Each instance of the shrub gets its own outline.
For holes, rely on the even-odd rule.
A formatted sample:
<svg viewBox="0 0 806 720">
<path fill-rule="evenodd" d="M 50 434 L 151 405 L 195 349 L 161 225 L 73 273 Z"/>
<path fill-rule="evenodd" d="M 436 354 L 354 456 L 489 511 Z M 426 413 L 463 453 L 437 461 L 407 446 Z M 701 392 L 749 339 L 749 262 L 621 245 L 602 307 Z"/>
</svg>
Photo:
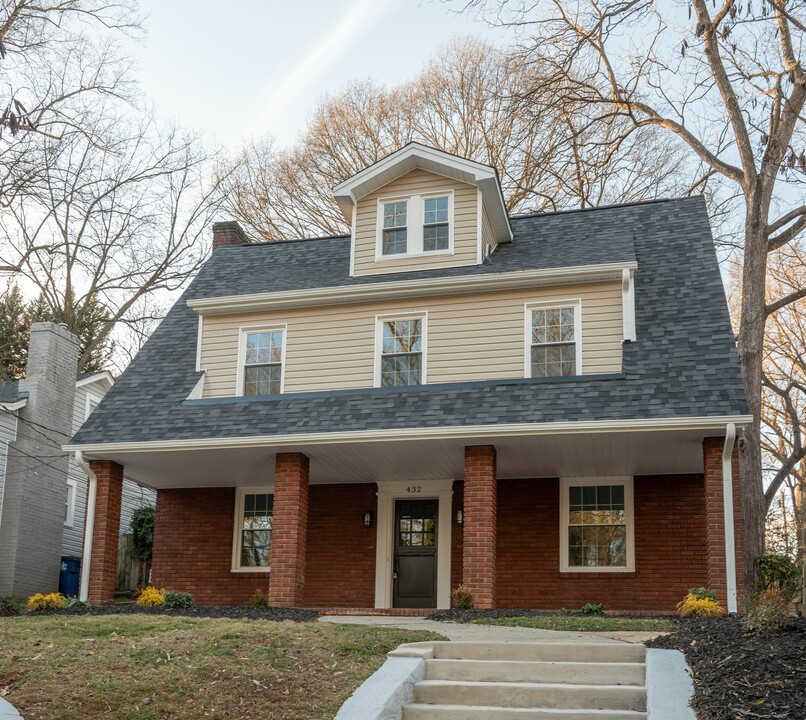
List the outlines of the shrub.
<svg viewBox="0 0 806 720">
<path fill-rule="evenodd" d="M 597 604 L 587 603 L 581 608 L 581 613 L 587 615 L 604 615 L 604 605 L 600 603 Z"/>
<path fill-rule="evenodd" d="M 779 554 L 764 555 L 754 558 L 754 564 L 759 571 L 762 591 L 772 590 L 777 592 L 789 601 L 795 598 L 801 588 L 801 571 L 797 562 L 787 555 Z"/>
<path fill-rule="evenodd" d="M 264 608 L 268 607 L 268 597 L 265 592 L 258 588 L 253 594 L 251 600 L 251 605 L 256 608 Z"/>
<path fill-rule="evenodd" d="M 165 592 L 163 596 L 163 603 L 165 608 L 188 608 L 193 607 L 194 604 L 192 594 L 187 592 Z"/>
<path fill-rule="evenodd" d="M 457 609 L 466 610 L 472 609 L 474 605 L 473 593 L 463 584 L 458 586 L 452 591 L 451 596 L 452 606 Z"/>
<path fill-rule="evenodd" d="M 25 601 L 12 596 L 5 597 L 0 597 L 0 617 L 7 617 L 19 615 L 25 607 Z"/>
<path fill-rule="evenodd" d="M 710 597 L 703 597 L 699 598 L 690 591 L 684 599 L 677 604 L 676 609 L 681 617 L 694 617 L 698 618 L 717 617 L 723 617 L 726 613 L 725 609 L 714 599 Z"/>
<path fill-rule="evenodd" d="M 693 596 L 698 600 L 703 600 L 707 599 L 716 602 L 717 598 L 716 592 L 710 589 L 702 587 L 689 588 L 689 594 Z"/>
<path fill-rule="evenodd" d="M 92 606 L 89 600 L 82 601 L 77 597 L 68 597 L 66 600 L 66 607 L 69 608 L 77 607 L 88 608 Z"/>
<path fill-rule="evenodd" d="M 749 604 L 748 609 L 743 621 L 748 629 L 755 632 L 776 632 L 782 630 L 787 624 L 789 600 L 778 590 L 764 590 L 755 596 Z"/>
<path fill-rule="evenodd" d="M 63 595 L 58 592 L 45 595 L 38 593 L 29 597 L 26 604 L 27 608 L 32 611 L 51 610 L 58 610 L 66 608 L 66 601 Z"/>
<path fill-rule="evenodd" d="M 148 586 L 139 592 L 136 601 L 137 605 L 154 607 L 163 605 L 165 592 L 165 589 L 158 589 L 152 586 Z"/>
</svg>

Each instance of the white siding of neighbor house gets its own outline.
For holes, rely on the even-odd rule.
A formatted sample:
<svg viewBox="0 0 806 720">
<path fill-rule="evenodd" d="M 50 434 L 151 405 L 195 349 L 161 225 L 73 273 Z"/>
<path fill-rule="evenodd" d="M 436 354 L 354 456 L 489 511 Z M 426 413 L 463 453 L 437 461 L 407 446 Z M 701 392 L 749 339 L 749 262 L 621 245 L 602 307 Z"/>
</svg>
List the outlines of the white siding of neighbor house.
<svg viewBox="0 0 806 720">
<path fill-rule="evenodd" d="M 83 546 L 84 523 L 86 511 L 87 479 L 86 475 L 71 457 L 68 468 L 68 479 L 75 481 L 76 488 L 75 512 L 72 526 L 65 525 L 62 546 L 62 555 L 81 557 Z M 128 532 L 132 516 L 135 510 L 144 505 L 155 505 L 156 495 L 152 489 L 144 488 L 129 480 L 124 479 L 123 485 L 120 530 L 121 534 Z M 91 394 L 101 398 L 105 391 L 102 383 L 98 382 L 76 388 L 76 392 L 73 419 L 73 432 L 76 433 L 86 419 L 87 396 Z"/>
<path fill-rule="evenodd" d="M 3 497 L 5 484 L 6 464 L 9 443 L 16 439 L 17 425 L 17 417 L 15 411 L 6 412 L 0 410 L 0 520 L 2 517 Z"/>
</svg>

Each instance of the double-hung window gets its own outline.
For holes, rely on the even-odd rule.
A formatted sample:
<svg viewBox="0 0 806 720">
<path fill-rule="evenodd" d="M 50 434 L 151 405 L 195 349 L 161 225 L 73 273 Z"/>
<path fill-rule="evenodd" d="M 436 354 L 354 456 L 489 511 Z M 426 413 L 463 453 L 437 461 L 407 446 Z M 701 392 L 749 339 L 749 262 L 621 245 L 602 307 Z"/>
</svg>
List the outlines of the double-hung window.
<svg viewBox="0 0 806 720">
<path fill-rule="evenodd" d="M 69 479 L 67 481 L 67 491 L 65 507 L 64 525 L 68 527 L 73 527 L 75 519 L 76 502 L 77 484 L 75 480 Z"/>
<path fill-rule="evenodd" d="M 254 396 L 280 394 L 283 390 L 283 374 L 285 339 L 285 329 L 281 327 L 269 328 L 243 329 L 241 339 L 241 359 L 239 383 L 240 393 L 247 396 Z"/>
<path fill-rule="evenodd" d="M 452 251 L 452 230 L 453 196 L 452 192 L 427 196 L 415 195 L 405 198 L 393 198 L 379 200 L 378 248 L 376 254 L 379 258 L 436 253 L 448 253 Z"/>
<path fill-rule="evenodd" d="M 376 387 L 419 385 L 425 383 L 425 345 L 426 315 L 422 314 L 395 318 L 379 318 L 377 333 Z"/>
<path fill-rule="evenodd" d="M 561 570 L 572 572 L 577 571 L 634 571 L 633 526 L 633 482 L 631 477 L 600 478 L 563 478 L 561 482 Z"/>
<path fill-rule="evenodd" d="M 526 306 L 526 377 L 544 377 L 573 376 L 581 373 L 580 304 L 577 300 L 569 302 L 549 305 L 543 304 L 531 304 Z"/>
<path fill-rule="evenodd" d="M 239 489 L 236 496 L 235 530 L 233 554 L 233 570 L 259 571 L 270 569 L 271 558 L 273 509 L 273 492 L 267 488 L 257 488 L 253 489 Z"/>
</svg>

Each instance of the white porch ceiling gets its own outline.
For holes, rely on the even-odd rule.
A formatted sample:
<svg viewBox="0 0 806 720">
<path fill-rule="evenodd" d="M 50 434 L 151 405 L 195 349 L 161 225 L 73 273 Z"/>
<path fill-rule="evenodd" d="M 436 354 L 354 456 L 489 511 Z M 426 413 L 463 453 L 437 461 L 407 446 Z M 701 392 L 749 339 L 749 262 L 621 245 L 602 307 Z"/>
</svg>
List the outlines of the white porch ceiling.
<svg viewBox="0 0 806 720">
<path fill-rule="evenodd" d="M 519 478 L 696 473 L 703 470 L 702 442 L 703 436 L 721 434 L 712 430 L 592 433 L 487 439 L 483 437 L 426 441 L 387 441 L 284 447 L 282 451 L 303 452 L 311 458 L 311 480 L 312 484 L 357 483 L 394 480 L 463 479 L 463 449 L 465 445 L 492 444 L 497 448 L 499 478 Z M 246 447 L 242 448 L 109 453 L 102 457 L 122 463 L 128 478 L 155 488 L 167 488 L 259 485 L 273 481 L 275 448 Z M 102 456 L 93 452 L 90 458 Z"/>
</svg>

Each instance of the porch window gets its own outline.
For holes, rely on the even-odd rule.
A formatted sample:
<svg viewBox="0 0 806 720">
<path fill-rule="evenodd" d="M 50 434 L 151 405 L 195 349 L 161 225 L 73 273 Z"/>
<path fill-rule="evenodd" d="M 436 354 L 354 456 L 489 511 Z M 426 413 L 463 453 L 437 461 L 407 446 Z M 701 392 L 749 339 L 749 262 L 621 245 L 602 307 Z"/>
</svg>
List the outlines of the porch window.
<svg viewBox="0 0 806 720">
<path fill-rule="evenodd" d="M 240 394 L 247 396 L 255 396 L 279 394 L 283 389 L 283 376 L 285 333 L 285 327 L 263 328 L 243 331 L 241 342 L 241 367 Z"/>
<path fill-rule="evenodd" d="M 569 376 L 580 374 L 581 362 L 579 320 L 579 302 L 555 305 L 534 304 L 527 306 L 527 377 L 546 377 Z"/>
<path fill-rule="evenodd" d="M 262 490 L 239 490 L 237 495 L 235 525 L 235 545 L 233 553 L 233 570 L 256 571 L 270 569 L 271 556 L 273 509 L 273 493 Z"/>
<path fill-rule="evenodd" d="M 561 571 L 627 571 L 634 570 L 632 478 L 565 478 L 561 484 Z"/>
<path fill-rule="evenodd" d="M 378 338 L 380 344 L 375 385 L 383 387 L 416 385 L 425 384 L 425 314 L 392 319 L 379 319 Z"/>
</svg>

